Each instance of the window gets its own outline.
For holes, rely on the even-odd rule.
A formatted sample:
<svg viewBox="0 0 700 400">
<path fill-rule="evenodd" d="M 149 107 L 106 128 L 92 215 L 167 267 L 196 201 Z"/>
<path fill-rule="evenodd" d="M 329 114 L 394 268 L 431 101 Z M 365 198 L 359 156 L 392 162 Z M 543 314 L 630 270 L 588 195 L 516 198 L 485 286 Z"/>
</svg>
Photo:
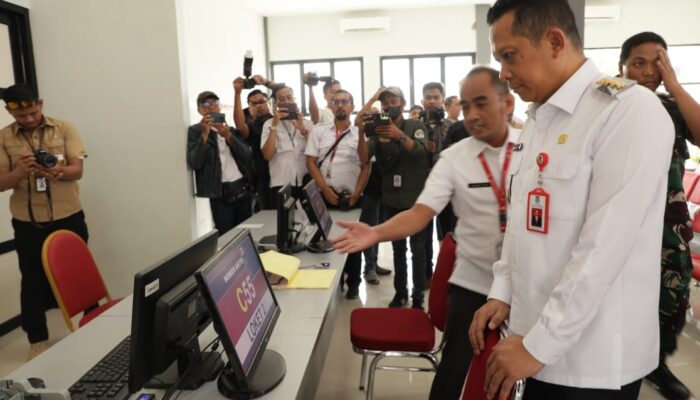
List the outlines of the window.
<svg viewBox="0 0 700 400">
<path fill-rule="evenodd" d="M 363 62 L 361 58 L 344 58 L 342 59 L 308 60 L 271 62 L 272 70 L 272 81 L 279 83 L 283 83 L 292 88 L 297 102 L 304 114 L 308 116 L 308 101 L 309 97 L 308 86 L 303 85 L 303 74 L 314 71 L 318 76 L 331 76 L 340 82 L 342 88 L 353 95 L 356 112 L 363 105 Z M 323 93 L 324 81 L 312 88 L 319 110 L 324 108 L 326 104 Z"/>
<path fill-rule="evenodd" d="M 383 86 L 398 86 L 404 93 L 407 102 L 406 109 L 416 104 L 420 104 L 422 99 L 422 86 L 429 82 L 441 82 L 445 88 L 445 97 L 459 94 L 459 83 L 474 65 L 475 53 L 463 53 L 461 54 L 403 56 L 386 56 L 380 58 L 381 68 L 381 81 Z"/>
</svg>

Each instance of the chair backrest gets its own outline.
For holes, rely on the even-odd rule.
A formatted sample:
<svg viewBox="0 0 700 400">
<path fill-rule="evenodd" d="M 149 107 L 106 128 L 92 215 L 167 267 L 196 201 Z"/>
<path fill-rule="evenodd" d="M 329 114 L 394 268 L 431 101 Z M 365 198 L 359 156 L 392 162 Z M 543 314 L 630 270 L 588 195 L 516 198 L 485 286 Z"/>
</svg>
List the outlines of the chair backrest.
<svg viewBox="0 0 700 400">
<path fill-rule="evenodd" d="M 63 317 L 72 317 L 98 302 L 102 298 L 110 298 L 96 264 L 85 242 L 76 234 L 67 230 L 58 230 L 50 235 L 45 241 L 42 250 L 42 260 L 46 274 L 61 310 L 68 314 Z"/>
<path fill-rule="evenodd" d="M 691 172 L 686 171 L 683 176 L 683 186 L 686 196 L 690 196 L 694 189 L 700 177 L 697 173 Z"/>
<path fill-rule="evenodd" d="M 487 394 L 484 390 L 486 375 L 486 371 L 487 361 L 493 351 L 493 347 L 497 344 L 500 339 L 500 335 L 498 330 L 492 330 L 488 329 L 485 333 L 485 350 L 478 355 L 474 355 L 472 359 L 464 388 L 462 400 L 487 400 Z"/>
<path fill-rule="evenodd" d="M 448 281 L 453 271 L 456 259 L 456 244 L 451 233 L 448 233 L 443 239 L 437 260 L 429 294 L 428 305 L 428 313 L 436 328 L 444 332 L 447 310 L 449 283 Z"/>
<path fill-rule="evenodd" d="M 693 190 L 687 191 L 685 192 L 686 196 L 686 199 L 690 202 L 696 204 L 700 204 L 700 185 L 696 184 L 692 189 Z"/>
<path fill-rule="evenodd" d="M 694 216 L 692 218 L 692 228 L 693 232 L 698 233 L 700 233 L 700 212 L 696 212 Z"/>
</svg>

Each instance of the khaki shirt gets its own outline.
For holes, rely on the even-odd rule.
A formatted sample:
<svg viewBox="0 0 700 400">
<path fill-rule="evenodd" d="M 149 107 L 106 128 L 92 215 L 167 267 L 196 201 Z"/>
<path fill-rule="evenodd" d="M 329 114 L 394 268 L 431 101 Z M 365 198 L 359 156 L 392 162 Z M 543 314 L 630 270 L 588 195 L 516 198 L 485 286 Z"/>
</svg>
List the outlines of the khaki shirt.
<svg viewBox="0 0 700 400">
<path fill-rule="evenodd" d="M 57 157 L 60 165 L 66 165 L 69 159 L 83 159 L 87 156 L 78 134 L 74 127 L 66 122 L 44 116 L 42 124 L 33 130 L 20 127 L 16 122 L 1 129 L 0 134 L 0 168 L 6 168 L 11 172 L 16 166 L 17 160 L 28 150 L 36 150 L 43 149 Z M 47 192 L 37 192 L 35 174 L 30 174 L 27 179 L 22 179 L 14 189 L 10 199 L 10 208 L 13 218 L 26 222 L 30 221 L 28 205 L 28 184 L 31 188 L 31 200 L 34 217 L 37 222 L 46 222 L 51 220 Z M 65 218 L 81 210 L 81 206 L 79 198 L 79 184 L 75 181 L 47 180 L 52 199 L 53 213 L 53 220 Z"/>
</svg>

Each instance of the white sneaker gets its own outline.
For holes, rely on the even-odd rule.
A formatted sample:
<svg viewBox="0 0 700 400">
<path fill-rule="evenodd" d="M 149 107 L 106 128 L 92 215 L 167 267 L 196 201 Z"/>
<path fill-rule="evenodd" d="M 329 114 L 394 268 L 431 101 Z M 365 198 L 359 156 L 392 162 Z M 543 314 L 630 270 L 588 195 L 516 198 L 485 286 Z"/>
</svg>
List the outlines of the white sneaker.
<svg viewBox="0 0 700 400">
<path fill-rule="evenodd" d="M 48 339 L 47 341 L 43 341 L 34 343 L 30 343 L 30 345 L 28 355 L 28 360 L 31 360 L 36 357 L 42 353 L 50 347 Z"/>
</svg>

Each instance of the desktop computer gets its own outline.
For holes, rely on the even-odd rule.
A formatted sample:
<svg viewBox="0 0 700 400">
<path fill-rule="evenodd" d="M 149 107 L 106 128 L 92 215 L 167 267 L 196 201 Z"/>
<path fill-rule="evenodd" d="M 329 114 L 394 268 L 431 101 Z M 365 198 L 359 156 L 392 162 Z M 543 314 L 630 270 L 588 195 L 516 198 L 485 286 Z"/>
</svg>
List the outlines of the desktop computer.
<svg viewBox="0 0 700 400">
<path fill-rule="evenodd" d="M 265 236 L 261 238 L 259 244 L 262 246 L 273 244 L 277 245 L 277 251 L 288 254 L 293 254 L 304 250 L 304 245 L 297 242 L 300 233 L 295 229 L 295 219 L 294 214 L 295 204 L 295 200 L 292 194 L 291 186 L 288 184 L 281 187 L 277 193 L 276 206 L 277 231 L 276 235 Z"/>
<path fill-rule="evenodd" d="M 304 200 L 304 208 L 307 214 L 308 218 L 316 224 L 318 229 L 306 247 L 308 251 L 318 253 L 334 251 L 334 248 L 329 240 L 331 227 L 333 222 L 325 204 L 323 197 L 314 181 L 310 181 L 303 189 Z"/>
<path fill-rule="evenodd" d="M 286 372 L 285 362 L 280 354 L 266 347 L 280 313 L 280 308 L 268 280 L 250 233 L 246 231 L 231 242 L 195 274 L 214 323 L 214 328 L 219 336 L 228 357 L 228 362 L 218 380 L 218 389 L 225 396 L 232 399 L 249 399 L 259 397 L 269 392 L 281 382 Z"/>
</svg>

